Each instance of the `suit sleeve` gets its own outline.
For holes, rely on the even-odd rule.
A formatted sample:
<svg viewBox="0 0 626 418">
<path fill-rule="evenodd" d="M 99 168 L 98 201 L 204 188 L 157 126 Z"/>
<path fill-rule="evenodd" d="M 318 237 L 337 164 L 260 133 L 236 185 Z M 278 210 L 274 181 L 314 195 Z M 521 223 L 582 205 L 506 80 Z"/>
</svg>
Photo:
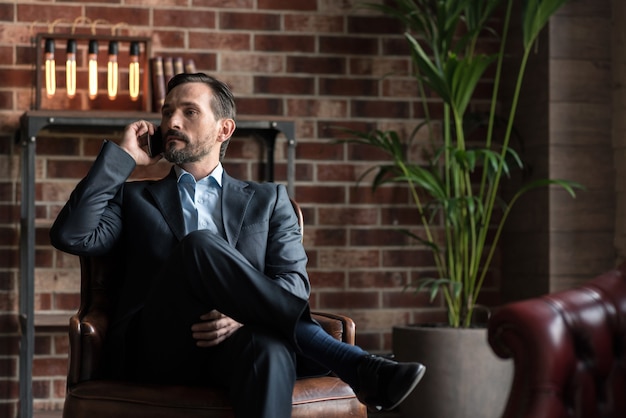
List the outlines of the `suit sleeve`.
<svg viewBox="0 0 626 418">
<path fill-rule="evenodd" d="M 266 255 L 265 274 L 278 282 L 281 286 L 302 299 L 308 299 L 310 292 L 310 284 L 306 270 L 307 258 L 302 242 L 302 235 L 297 218 L 288 196 L 286 189 L 283 185 L 277 185 L 278 190 L 275 208 L 270 219 L 270 230 Z"/>
<path fill-rule="evenodd" d="M 80 181 L 56 219 L 50 231 L 51 244 L 58 249 L 76 255 L 100 255 L 109 252 L 115 245 L 121 234 L 122 225 L 121 210 L 121 191 L 125 182 L 135 168 L 135 161 L 124 151 L 112 142 L 106 141 L 86 177 Z"/>
</svg>

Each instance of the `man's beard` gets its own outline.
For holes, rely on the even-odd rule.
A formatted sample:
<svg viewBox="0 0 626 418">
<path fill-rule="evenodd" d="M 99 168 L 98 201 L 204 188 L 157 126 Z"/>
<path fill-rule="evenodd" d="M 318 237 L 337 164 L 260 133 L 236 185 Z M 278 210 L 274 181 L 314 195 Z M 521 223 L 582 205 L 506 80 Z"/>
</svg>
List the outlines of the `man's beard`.
<svg viewBox="0 0 626 418">
<path fill-rule="evenodd" d="M 166 143 L 166 149 L 163 154 L 165 159 L 170 162 L 177 165 L 199 161 L 199 160 L 210 152 L 210 148 L 206 149 L 201 143 L 192 144 L 187 136 L 181 132 L 170 132 L 167 133 L 166 137 L 171 135 L 176 137 L 185 143 L 184 147 L 180 149 L 175 148 L 174 146 L 168 147 Z"/>
<path fill-rule="evenodd" d="M 177 149 L 173 148 L 165 151 L 163 155 L 166 160 L 172 163 L 177 165 L 194 162 L 198 161 L 203 155 L 198 154 L 193 152 L 193 150 L 189 149 L 187 144 L 183 149 Z M 204 155 L 207 153 L 203 153 Z"/>
</svg>

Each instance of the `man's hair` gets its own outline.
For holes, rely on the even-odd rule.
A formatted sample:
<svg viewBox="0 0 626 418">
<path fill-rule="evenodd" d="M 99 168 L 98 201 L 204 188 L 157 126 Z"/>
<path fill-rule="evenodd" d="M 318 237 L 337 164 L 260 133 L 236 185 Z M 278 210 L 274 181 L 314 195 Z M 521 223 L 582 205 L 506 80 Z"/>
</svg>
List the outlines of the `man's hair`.
<svg viewBox="0 0 626 418">
<path fill-rule="evenodd" d="M 196 82 L 203 83 L 209 86 L 212 90 L 213 94 L 210 106 L 217 119 L 227 118 L 231 119 L 235 119 L 236 115 L 236 107 L 234 97 L 229 87 L 221 81 L 213 77 L 203 73 L 182 73 L 176 75 L 169 80 L 167 87 L 167 94 L 177 86 L 187 83 Z M 219 160 L 222 161 L 225 155 L 230 139 L 230 138 L 221 144 Z"/>
<path fill-rule="evenodd" d="M 193 74 L 187 73 L 181 73 L 171 78 L 167 86 L 167 93 L 181 84 L 195 82 L 203 83 L 210 87 L 213 93 L 214 99 L 211 104 L 211 108 L 218 119 L 225 118 L 235 119 L 236 115 L 236 107 L 233 94 L 228 86 L 221 81 L 213 77 L 203 73 L 197 73 Z"/>
</svg>

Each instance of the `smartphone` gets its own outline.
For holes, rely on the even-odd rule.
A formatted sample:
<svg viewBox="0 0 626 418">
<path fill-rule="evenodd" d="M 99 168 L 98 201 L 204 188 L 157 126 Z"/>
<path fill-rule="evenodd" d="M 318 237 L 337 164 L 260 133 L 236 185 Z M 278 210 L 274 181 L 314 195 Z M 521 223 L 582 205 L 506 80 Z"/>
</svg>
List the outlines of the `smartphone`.
<svg viewBox="0 0 626 418">
<path fill-rule="evenodd" d="M 158 127 L 153 135 L 144 134 L 148 137 L 147 144 L 149 157 L 155 157 L 163 152 L 163 144 L 162 135 L 160 127 Z"/>
</svg>

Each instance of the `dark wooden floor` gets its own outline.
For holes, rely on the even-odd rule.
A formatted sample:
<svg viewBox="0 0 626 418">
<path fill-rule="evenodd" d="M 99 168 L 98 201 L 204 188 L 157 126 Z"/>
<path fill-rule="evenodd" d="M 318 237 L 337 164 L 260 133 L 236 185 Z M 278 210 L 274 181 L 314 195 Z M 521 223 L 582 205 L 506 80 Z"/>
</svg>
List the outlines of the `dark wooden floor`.
<svg viewBox="0 0 626 418">
<path fill-rule="evenodd" d="M 61 418 L 62 416 L 62 411 L 34 411 L 34 413 L 33 418 Z"/>
<path fill-rule="evenodd" d="M 33 418 L 62 418 L 62 411 L 34 411 L 34 415 Z M 393 412 L 386 412 L 371 414 L 373 413 L 367 414 L 373 418 L 400 418 L 400 415 L 398 413 L 391 411 Z"/>
<path fill-rule="evenodd" d="M 62 411 L 34 411 L 34 415 L 33 418 L 62 418 Z M 399 414 L 395 412 L 382 412 L 384 413 L 367 414 L 373 418 L 400 418 Z"/>
</svg>

